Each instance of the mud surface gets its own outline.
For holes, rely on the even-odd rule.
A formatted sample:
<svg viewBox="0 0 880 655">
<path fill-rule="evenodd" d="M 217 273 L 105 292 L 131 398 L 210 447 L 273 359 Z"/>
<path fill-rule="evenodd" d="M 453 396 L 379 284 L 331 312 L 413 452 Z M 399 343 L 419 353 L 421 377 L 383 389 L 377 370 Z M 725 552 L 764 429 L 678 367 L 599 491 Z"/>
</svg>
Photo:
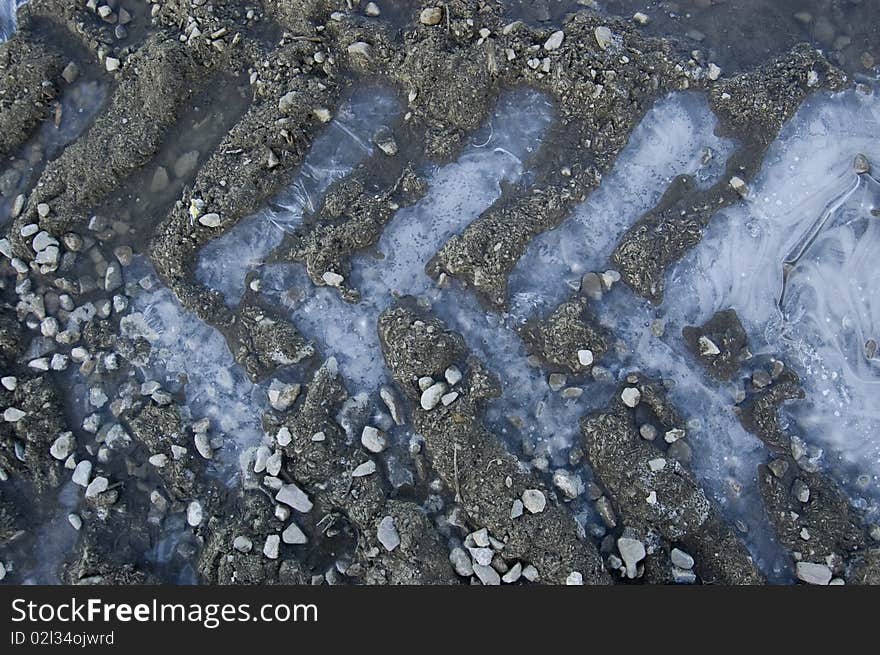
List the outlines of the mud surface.
<svg viewBox="0 0 880 655">
<path fill-rule="evenodd" d="M 267 0 L 225 3 L 33 0 L 0 5 L 0 491 L 0 579 L 7 583 L 122 584 L 875 584 L 880 578 L 880 488 L 871 432 L 880 419 L 863 399 L 880 377 L 880 326 L 866 254 L 879 236 L 876 134 L 880 11 L 873 0 L 610 2 Z M 764 314 L 735 290 L 759 266 L 747 256 L 713 259 L 736 212 L 746 213 L 755 256 L 779 264 L 781 290 Z M 828 171 L 806 191 L 786 188 L 773 168 L 804 161 L 797 144 L 823 136 L 852 151 L 815 153 Z M 859 436 L 852 449 L 826 435 L 829 421 L 847 425 L 851 413 Z M 847 272 L 845 295 L 825 287 L 833 256 Z"/>
</svg>

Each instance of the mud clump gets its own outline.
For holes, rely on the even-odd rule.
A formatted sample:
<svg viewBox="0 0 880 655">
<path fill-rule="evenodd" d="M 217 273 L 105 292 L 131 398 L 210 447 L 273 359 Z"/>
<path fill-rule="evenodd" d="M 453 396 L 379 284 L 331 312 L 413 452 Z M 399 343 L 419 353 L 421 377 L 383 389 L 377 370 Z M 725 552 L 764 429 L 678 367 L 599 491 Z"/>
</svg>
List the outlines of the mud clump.
<svg viewBox="0 0 880 655">
<path fill-rule="evenodd" d="M 548 370 L 578 374 L 584 374 L 590 371 L 594 362 L 598 362 L 608 349 L 608 336 L 590 313 L 587 300 L 583 298 L 576 298 L 560 305 L 545 321 L 527 323 L 521 330 L 521 335 L 533 355 L 538 356 Z"/>
<path fill-rule="evenodd" d="M 61 54 L 46 41 L 29 28 L 21 28 L 11 40 L 0 49 L 0 158 L 5 159 L 23 145 L 36 125 L 48 115 L 51 106 L 59 91 L 60 74 L 64 64 Z"/>
<path fill-rule="evenodd" d="M 481 402 L 496 393 L 495 383 L 478 360 L 467 357 L 461 337 L 451 332 L 437 319 L 421 315 L 403 307 L 387 310 L 380 318 L 379 331 L 386 360 L 397 382 L 411 401 L 414 425 L 423 437 L 432 465 L 463 509 L 473 529 L 485 528 L 504 543 L 501 553 L 505 559 L 529 563 L 536 567 L 543 582 L 561 584 L 574 572 L 580 573 L 585 581 L 592 584 L 607 583 L 608 578 L 594 545 L 582 538 L 572 516 L 563 505 L 550 500 L 522 513 L 526 492 L 544 499 L 553 495 L 536 476 L 523 470 L 516 459 L 480 424 L 477 414 Z M 454 403 L 426 410 L 423 403 L 415 404 L 420 395 L 418 381 L 424 378 L 443 379 L 445 370 L 455 364 L 468 372 L 456 386 L 461 389 Z"/>
<path fill-rule="evenodd" d="M 699 327 L 687 326 L 682 329 L 682 335 L 689 348 L 712 377 L 722 381 L 731 379 L 739 371 L 742 361 L 750 355 L 745 331 L 735 311 L 731 309 L 716 312 L 711 319 Z"/>
</svg>

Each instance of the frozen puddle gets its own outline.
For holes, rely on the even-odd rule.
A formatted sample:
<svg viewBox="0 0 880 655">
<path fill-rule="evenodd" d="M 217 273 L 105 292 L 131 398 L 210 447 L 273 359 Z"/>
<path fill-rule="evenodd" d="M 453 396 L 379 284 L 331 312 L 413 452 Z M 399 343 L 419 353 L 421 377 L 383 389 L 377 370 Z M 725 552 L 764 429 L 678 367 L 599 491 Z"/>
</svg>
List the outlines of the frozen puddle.
<svg viewBox="0 0 880 655">
<path fill-rule="evenodd" d="M 490 141 L 472 144 L 457 161 L 428 173 L 429 191 L 419 203 L 397 212 L 378 242 L 379 258 L 363 252 L 353 258 L 351 284 L 361 292 L 359 303 L 346 303 L 332 287 L 314 287 L 300 264 L 260 265 L 265 255 L 281 241 L 284 226 L 295 227 L 314 196 L 303 194 L 300 177 L 291 194 L 301 199 L 254 216 L 252 227 L 237 228 L 210 246 L 214 255 L 201 254 L 200 277 L 235 301 L 241 294 L 247 269 L 257 266 L 262 294 L 291 311 L 291 320 L 326 356 L 334 356 L 354 393 L 371 394 L 387 377 L 376 332 L 377 316 L 398 296 L 415 295 L 458 332 L 501 380 L 503 396 L 489 405 L 487 421 L 552 466 L 566 466 L 566 452 L 579 437 L 579 417 L 606 404 L 618 381 L 634 369 L 669 382 L 671 399 L 685 419 L 693 455 L 692 468 L 728 520 L 735 521 L 762 569 L 772 581 L 787 579 L 785 560 L 768 526 L 756 486 L 757 466 L 768 458 L 765 447 L 742 427 L 734 411 L 739 383 L 718 383 L 705 375 L 680 337 L 684 325 L 705 323 L 717 309 L 735 308 L 749 332 L 755 354 L 781 354 L 804 374 L 808 400 L 792 404 L 786 413 L 808 442 L 823 445 L 843 462 L 874 475 L 880 465 L 877 412 L 870 401 L 878 379 L 876 348 L 880 310 L 871 297 L 880 277 L 869 256 L 880 237 L 875 208 L 880 200 L 880 186 L 872 177 L 853 173 L 852 158 L 859 151 L 880 162 L 878 100 L 850 93 L 812 98 L 772 146 L 747 202 L 715 216 L 700 247 L 673 269 L 663 305 L 655 308 L 619 284 L 594 306 L 601 322 L 611 329 L 617 342 L 601 363 L 599 379 L 582 382 L 583 396 L 569 401 L 548 388 L 545 371 L 529 366 L 516 326 L 558 305 L 572 291 L 569 283 L 588 271 L 604 271 L 619 236 L 658 201 L 675 174 L 691 173 L 704 188 L 717 180 L 734 145 L 713 135 L 715 120 L 702 97 L 684 92 L 664 98 L 646 116 L 602 185 L 561 227 L 537 238 L 511 278 L 512 311 L 504 316 L 485 311 L 471 294 L 454 286 L 437 287 L 423 270 L 448 236 L 462 229 L 500 197 L 503 183 L 524 183 L 526 163 L 553 117 L 551 106 L 536 92 L 522 90 L 503 95 L 493 116 Z M 254 390 L 232 384 L 224 392 L 247 398 Z M 324 183 L 308 178 L 322 191 L 345 172 L 336 172 Z M 782 295 L 783 261 L 793 262 Z M 662 336 L 655 336 L 652 326 L 659 319 L 666 325 Z M 313 151 L 307 160 L 313 167 L 326 161 Z"/>
<path fill-rule="evenodd" d="M 17 25 L 17 18 L 16 13 L 19 7 L 23 6 L 28 0 L 0 0 L 0 43 L 9 39 L 15 32 Z"/>
<path fill-rule="evenodd" d="M 342 104 L 337 114 L 315 140 L 292 185 L 264 209 L 241 221 L 228 232 L 205 245 L 200 252 L 196 268 L 196 278 L 207 286 L 222 292 L 229 306 L 236 306 L 242 299 L 246 274 L 262 264 L 266 256 L 281 243 L 285 232 L 291 232 L 299 226 L 305 214 L 316 210 L 330 185 L 351 172 L 357 165 L 374 153 L 373 137 L 384 124 L 393 120 L 400 113 L 400 105 L 394 92 L 386 88 L 362 87 L 355 90 L 349 99 Z"/>
<path fill-rule="evenodd" d="M 627 144 L 599 188 L 560 226 L 537 237 L 510 276 L 512 314 L 525 318 L 531 315 L 536 307 L 542 313 L 557 307 L 571 290 L 563 281 L 571 282 L 575 289 L 585 272 L 604 270 L 610 253 L 623 233 L 657 203 L 674 177 L 683 174 L 693 175 L 699 187 L 707 188 L 718 178 L 733 147 L 733 142 L 714 136 L 716 121 L 703 94 L 680 92 L 668 96 L 655 103 L 632 133 Z"/>
<path fill-rule="evenodd" d="M 877 477 L 880 473 L 880 417 L 880 358 L 875 344 L 880 340 L 880 270 L 876 258 L 880 248 L 880 185 L 875 178 L 854 172 L 853 158 L 860 152 L 876 165 L 880 162 L 880 99 L 851 91 L 840 94 L 815 96 L 805 104 L 772 147 L 745 203 L 716 216 L 700 247 L 671 273 L 668 306 L 685 321 L 696 324 L 706 321 L 716 310 L 734 307 L 748 332 L 753 353 L 779 356 L 801 374 L 807 399 L 790 403 L 785 410 L 793 434 L 825 451 L 821 463 L 830 468 L 857 495 L 864 494 L 873 500 L 857 499 L 856 503 L 877 512 Z"/>
<path fill-rule="evenodd" d="M 212 435 L 225 437 L 221 460 L 225 464 L 235 463 L 238 452 L 248 447 L 258 445 L 264 434 L 261 425 L 261 416 L 268 406 L 265 390 L 250 382 L 244 371 L 235 361 L 222 334 L 183 308 L 171 290 L 161 285 L 152 270 L 142 262 L 136 262 L 129 270 L 140 290 L 133 298 L 130 313 L 121 320 L 121 333 L 130 338 L 143 337 L 152 346 L 148 358 L 138 364 L 144 381 L 157 380 L 164 389 L 172 392 L 183 391 L 190 416 L 182 419 L 195 421 L 210 418 Z"/>
<path fill-rule="evenodd" d="M 874 299 L 880 273 L 869 256 L 880 244 L 878 218 L 870 213 L 880 206 L 880 186 L 874 178 L 853 173 L 853 156 L 860 151 L 876 162 L 880 156 L 880 104 L 877 99 L 850 92 L 832 97 L 825 95 L 811 99 L 784 130 L 770 151 L 745 203 L 715 215 L 700 246 L 671 271 L 663 304 L 656 308 L 619 284 L 594 307 L 602 323 L 611 329 L 618 343 L 602 362 L 619 379 L 634 369 L 670 382 L 669 397 L 687 422 L 688 439 L 693 447 L 692 468 L 727 518 L 746 530 L 744 538 L 760 566 L 772 581 L 786 578 L 785 560 L 766 521 L 756 485 L 757 467 L 769 457 L 762 443 L 743 428 L 734 410 L 742 382 L 718 383 L 704 373 L 687 348 L 680 333 L 685 325 L 701 325 L 719 310 L 735 308 L 749 334 L 751 350 L 757 355 L 776 355 L 794 366 L 803 377 L 808 400 L 791 403 L 785 412 L 796 431 L 806 442 L 826 448 L 843 467 L 835 473 L 844 481 L 856 478 L 847 469 L 876 476 L 880 467 L 880 444 L 876 439 L 880 422 L 876 406 L 880 361 L 867 357 L 872 339 L 877 342 L 880 309 Z M 593 233 L 621 232 L 617 221 L 631 199 L 625 194 L 597 194 L 591 200 L 604 202 L 590 214 Z M 617 237 L 603 240 L 603 256 L 589 260 L 586 270 L 603 270 Z M 783 264 L 796 261 L 788 276 L 783 297 Z M 656 337 L 652 328 L 657 319 L 665 325 L 662 337 Z M 810 451 L 815 460 L 822 452 Z M 876 494 L 876 477 L 871 482 Z"/>
<path fill-rule="evenodd" d="M 66 146 L 73 142 L 92 124 L 93 120 L 104 104 L 107 89 L 99 81 L 80 81 L 67 88 L 60 97 L 60 118 L 57 122 L 51 117 L 42 123 L 17 156 L 12 158 L 0 173 L 0 225 L 9 219 L 17 196 L 27 193 L 46 164 L 59 156 Z"/>
<path fill-rule="evenodd" d="M 338 359 L 341 374 L 359 391 L 374 391 L 386 376 L 377 330 L 378 315 L 391 304 L 394 296 L 425 296 L 436 305 L 469 303 L 467 295 L 439 289 L 425 272 L 425 266 L 447 238 L 465 227 L 500 196 L 502 182 L 515 183 L 524 173 L 523 163 L 538 146 L 552 116 L 551 107 L 539 94 L 530 91 L 510 94 L 500 100 L 491 121 L 495 127 L 489 140 L 469 146 L 456 162 L 436 169 L 428 177 L 428 193 L 417 205 L 399 210 L 385 229 L 378 244 L 381 259 L 363 253 L 353 259 L 351 282 L 361 293 L 361 301 L 355 304 L 345 302 L 334 288 L 314 287 L 307 277 L 303 266 L 282 264 L 267 266 L 262 271 L 262 291 L 292 310 L 292 320 L 300 331 Z M 480 319 L 485 321 L 485 312 L 478 309 Z"/>
</svg>

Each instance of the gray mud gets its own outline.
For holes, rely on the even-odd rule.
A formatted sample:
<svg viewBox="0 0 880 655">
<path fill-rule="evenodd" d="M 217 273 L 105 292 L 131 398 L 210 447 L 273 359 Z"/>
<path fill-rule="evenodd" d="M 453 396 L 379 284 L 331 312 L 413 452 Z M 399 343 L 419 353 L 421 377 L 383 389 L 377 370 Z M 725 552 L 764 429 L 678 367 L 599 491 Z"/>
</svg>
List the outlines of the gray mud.
<svg viewBox="0 0 880 655">
<path fill-rule="evenodd" d="M 803 108 L 847 98 L 859 108 L 827 119 L 875 121 L 879 21 L 875 2 L 566 1 L 233 0 L 225 3 L 33 0 L 0 3 L 0 579 L 15 584 L 650 584 L 877 583 L 880 578 L 880 486 L 870 443 L 849 454 L 825 446 L 817 429 L 837 407 L 821 403 L 812 366 L 794 355 L 836 356 L 824 342 L 783 349 L 799 325 L 780 296 L 776 307 L 794 326 L 775 342 L 746 309 L 688 289 L 712 267 L 696 268 L 728 212 L 749 211 L 766 220 L 752 189 L 774 195 L 772 167 L 783 161 Z M 864 274 L 864 244 L 875 238 L 877 155 L 859 130 L 841 123 L 862 151 L 848 193 L 822 188 L 805 200 L 780 191 L 774 202 L 822 215 L 817 247 L 800 252 L 806 265 L 823 266 L 825 228 L 840 230 L 847 270 Z M 849 347 L 858 321 L 858 382 L 880 384 L 878 314 L 861 286 L 839 340 Z M 830 295 L 802 270 L 785 269 L 807 316 Z M 851 410 L 870 428 L 878 418 L 861 404 Z M 842 174 L 829 153 L 829 179 Z M 806 134 L 825 134 L 817 118 Z"/>
</svg>

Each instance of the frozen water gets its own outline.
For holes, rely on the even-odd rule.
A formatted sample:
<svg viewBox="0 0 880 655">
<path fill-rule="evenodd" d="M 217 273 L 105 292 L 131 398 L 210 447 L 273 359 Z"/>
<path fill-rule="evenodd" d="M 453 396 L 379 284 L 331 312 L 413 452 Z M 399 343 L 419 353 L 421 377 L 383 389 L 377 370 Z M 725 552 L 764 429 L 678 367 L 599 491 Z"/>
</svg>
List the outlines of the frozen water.
<svg viewBox="0 0 880 655">
<path fill-rule="evenodd" d="M 51 119 L 44 122 L 26 144 L 20 153 L 0 173 L 0 223 L 8 220 L 15 197 L 21 193 L 26 193 L 46 163 L 58 157 L 67 145 L 73 142 L 88 128 L 103 105 L 106 94 L 106 87 L 98 81 L 87 81 L 83 80 L 65 89 L 60 99 L 61 110 L 59 123 Z"/>
<path fill-rule="evenodd" d="M 599 188 L 559 227 L 544 233 L 535 239 L 510 276 L 512 314 L 528 317 L 536 306 L 543 312 L 558 306 L 569 290 L 564 281 L 576 282 L 588 271 L 604 270 L 607 258 L 622 233 L 657 203 L 674 177 L 683 174 L 693 175 L 700 187 L 707 187 L 718 178 L 733 147 L 733 142 L 713 135 L 717 120 L 709 109 L 705 95 L 679 91 L 656 102 L 632 133 L 627 144 Z"/>
<path fill-rule="evenodd" d="M 16 13 L 19 7 L 23 6 L 27 0 L 0 0 L 0 43 L 9 39 L 15 31 L 17 26 L 17 18 Z"/>
<path fill-rule="evenodd" d="M 779 356 L 801 373 L 807 400 L 791 403 L 786 410 L 796 434 L 826 450 L 826 461 L 832 469 L 869 474 L 874 497 L 880 472 L 880 413 L 876 404 L 880 387 L 880 359 L 870 349 L 880 334 L 880 304 L 877 300 L 880 271 L 874 258 L 880 246 L 880 183 L 868 175 L 857 176 L 851 163 L 858 152 L 880 163 L 880 98 L 850 91 L 840 94 L 813 96 L 783 130 L 771 149 L 745 203 L 716 216 L 701 245 L 672 272 L 667 303 L 686 322 L 701 323 L 717 310 L 734 307 L 750 335 L 753 353 Z M 785 261 L 792 265 L 786 279 L 782 271 Z"/>
<path fill-rule="evenodd" d="M 550 105 L 535 91 L 524 91 L 509 94 L 500 100 L 491 120 L 491 136 L 469 146 L 456 162 L 434 169 L 428 177 L 428 192 L 417 205 L 399 210 L 384 230 L 378 245 L 379 257 L 363 253 L 353 259 L 352 282 L 361 292 L 361 301 L 355 304 L 345 302 L 333 287 L 313 287 L 301 265 L 279 264 L 265 267 L 261 272 L 263 291 L 293 310 L 292 320 L 300 331 L 326 349 L 326 354 L 337 357 L 341 373 L 358 390 L 374 391 L 385 376 L 384 362 L 379 345 L 376 325 L 379 314 L 392 303 L 393 296 L 428 296 L 436 304 L 469 302 L 450 290 L 438 290 L 425 272 L 425 266 L 443 243 L 455 232 L 464 228 L 501 195 L 503 183 L 515 183 L 524 173 L 524 162 L 537 147 L 553 115 Z M 484 321 L 485 311 L 469 305 Z"/>
<path fill-rule="evenodd" d="M 372 138 L 385 123 L 394 119 L 401 109 L 396 95 L 388 88 L 358 87 L 341 106 L 337 114 L 315 140 L 293 183 L 267 207 L 240 222 L 225 234 L 206 244 L 199 254 L 196 269 L 196 278 L 207 286 L 222 292 L 229 306 L 236 306 L 242 297 L 246 274 L 261 264 L 269 253 L 281 243 L 285 232 L 293 232 L 300 224 L 304 215 L 317 209 L 325 192 L 332 183 L 346 175 L 375 151 Z"/>
<path fill-rule="evenodd" d="M 234 462 L 234 457 L 239 450 L 258 444 L 263 435 L 261 417 L 267 406 L 265 390 L 251 382 L 241 367 L 235 362 L 222 334 L 183 308 L 172 292 L 160 284 L 151 269 L 141 261 L 131 268 L 132 275 L 137 270 L 137 280 L 147 280 L 133 300 L 130 313 L 121 320 L 121 331 L 128 337 L 143 337 L 151 344 L 148 362 L 142 362 L 140 368 L 145 380 L 157 380 L 170 391 L 183 389 L 187 407 L 194 421 L 206 417 L 210 419 L 212 436 L 222 436 L 227 440 L 223 450 L 230 455 L 222 458 L 225 463 Z"/>
<path fill-rule="evenodd" d="M 656 308 L 619 284 L 593 307 L 618 340 L 602 362 L 598 379 L 571 381 L 585 391 L 578 400 L 566 400 L 548 388 L 545 371 L 529 366 L 516 329 L 526 319 L 556 306 L 570 291 L 569 281 L 590 270 L 604 271 L 620 234 L 656 203 L 675 174 L 691 173 L 704 188 L 716 180 L 734 145 L 713 135 L 715 121 L 701 96 L 677 93 L 661 101 L 648 113 L 600 188 L 559 228 L 537 239 L 512 277 L 513 308 L 510 314 L 487 313 L 472 295 L 453 284 L 438 288 L 424 273 L 425 264 L 450 235 L 463 228 L 500 197 L 503 184 L 527 184 L 527 162 L 553 116 L 550 106 L 533 91 L 519 91 L 503 97 L 494 113 L 490 140 L 471 144 L 457 162 L 429 171 L 429 192 L 418 204 L 398 211 L 381 236 L 378 257 L 363 252 L 353 258 L 351 282 L 362 293 L 359 303 L 346 303 L 333 287 L 314 287 L 300 264 L 261 266 L 262 292 L 291 311 L 292 322 L 328 356 L 333 355 L 354 393 L 371 392 L 387 377 L 376 336 L 376 318 L 396 295 L 416 295 L 465 338 L 469 346 L 500 377 L 503 395 L 489 406 L 487 421 L 553 466 L 564 465 L 566 450 L 578 439 L 578 418 L 603 405 L 625 374 L 634 369 L 667 381 L 671 400 L 683 414 L 694 453 L 692 468 L 728 520 L 738 522 L 757 561 L 772 580 L 785 579 L 788 573 L 756 492 L 757 466 L 768 458 L 763 444 L 742 427 L 734 411 L 738 383 L 718 383 L 703 373 L 680 337 L 683 325 L 703 323 L 717 310 L 733 307 L 741 316 L 758 354 L 784 354 L 807 378 L 808 401 L 792 404 L 787 414 L 809 441 L 822 444 L 853 464 L 874 472 L 877 466 L 876 411 L 869 399 L 877 379 L 877 362 L 865 357 L 866 342 L 877 339 L 878 308 L 870 293 L 880 280 L 868 254 L 879 236 L 875 211 L 880 195 L 875 179 L 852 172 L 852 157 L 859 151 L 878 162 L 878 101 L 855 92 L 812 98 L 784 130 L 768 154 L 747 201 L 714 217 L 702 244 L 672 270 L 664 303 Z M 236 260 L 242 250 L 257 252 L 256 264 L 281 240 L 281 227 L 276 234 L 263 229 L 232 231 L 225 238 L 225 259 Z M 305 200 L 272 209 L 260 223 L 289 227 L 299 223 Z M 238 297 L 247 267 L 243 265 L 231 282 L 219 267 L 202 279 Z M 225 392 L 243 398 L 253 391 L 233 384 Z M 793 262 L 783 295 L 783 261 Z M 205 386 L 218 374 L 209 362 Z M 657 320 L 666 325 L 661 337 L 651 327 Z M 207 395 L 197 383 L 192 396 Z M 226 350 L 218 333 L 216 349 Z"/>
</svg>

